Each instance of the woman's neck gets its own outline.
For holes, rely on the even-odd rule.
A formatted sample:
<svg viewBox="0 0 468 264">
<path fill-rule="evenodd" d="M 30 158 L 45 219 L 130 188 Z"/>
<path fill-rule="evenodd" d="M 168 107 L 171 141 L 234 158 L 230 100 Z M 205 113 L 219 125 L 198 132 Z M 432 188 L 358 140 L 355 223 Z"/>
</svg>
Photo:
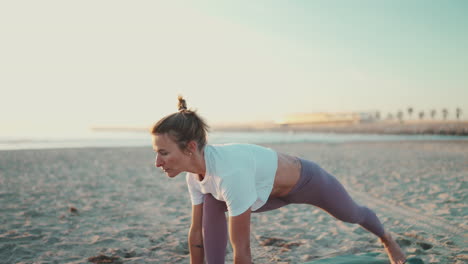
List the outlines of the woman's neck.
<svg viewBox="0 0 468 264">
<path fill-rule="evenodd" d="M 195 174 L 199 175 L 200 180 L 202 180 L 204 177 L 206 173 L 206 164 L 204 155 L 204 151 L 205 149 L 204 148 L 200 151 L 195 152 L 192 156 L 192 161 L 191 166 L 188 171 Z"/>
</svg>

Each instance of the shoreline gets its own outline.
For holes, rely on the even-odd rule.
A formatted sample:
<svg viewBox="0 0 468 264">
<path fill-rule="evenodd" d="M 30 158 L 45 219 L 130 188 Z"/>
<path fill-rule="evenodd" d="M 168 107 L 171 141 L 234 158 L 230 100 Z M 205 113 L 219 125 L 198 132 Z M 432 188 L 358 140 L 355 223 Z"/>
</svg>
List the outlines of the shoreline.
<svg viewBox="0 0 468 264">
<path fill-rule="evenodd" d="M 284 125 L 268 124 L 254 125 L 235 125 L 213 126 L 213 131 L 228 132 L 237 132 L 246 131 L 250 132 L 261 131 L 284 132 L 310 132 L 329 133 L 352 134 L 364 134 L 415 135 L 439 135 L 462 136 L 468 136 L 468 121 L 407 121 L 403 122 L 395 121 L 388 121 L 384 122 L 367 123 L 345 124 L 334 123 L 312 124 L 298 124 Z"/>
<path fill-rule="evenodd" d="M 238 143 L 260 144 L 258 145 L 300 143 L 325 143 L 323 144 L 337 143 L 396 142 L 468 142 L 468 136 L 457 135 L 417 134 L 404 134 L 352 133 L 321 132 L 306 130 L 284 130 L 280 131 L 259 129 L 249 131 L 241 130 L 238 131 L 232 130 L 218 130 L 208 135 L 208 144 L 215 144 Z M 91 138 L 79 140 L 71 139 L 70 141 L 58 140 L 50 140 L 45 143 L 41 140 L 36 141 L 30 140 L 21 141 L 17 140 L 12 142 L 0 140 L 0 152 L 4 151 L 25 150 L 58 149 L 85 149 L 128 148 L 150 148 L 151 144 L 148 140 L 143 138 L 129 139 L 101 139 Z"/>
<path fill-rule="evenodd" d="M 384 141 L 377 141 L 369 140 L 367 141 L 357 141 L 335 142 L 332 143 L 328 142 L 270 142 L 250 143 L 256 145 L 268 147 L 273 149 L 287 147 L 296 147 L 306 145 L 326 146 L 335 145 L 339 146 L 342 145 L 380 145 L 391 144 L 391 143 L 399 145 L 406 144 L 440 144 L 444 145 L 449 144 L 457 144 L 468 145 L 468 140 L 406 140 Z M 103 146 L 99 147 L 93 146 L 85 146 L 81 147 L 66 147 L 44 148 L 18 149 L 0 149 L 0 153 L 18 152 L 16 153 L 20 154 L 23 152 L 33 152 L 37 153 L 42 152 L 77 151 L 142 151 L 151 150 L 151 148 L 144 146 Z"/>
</svg>

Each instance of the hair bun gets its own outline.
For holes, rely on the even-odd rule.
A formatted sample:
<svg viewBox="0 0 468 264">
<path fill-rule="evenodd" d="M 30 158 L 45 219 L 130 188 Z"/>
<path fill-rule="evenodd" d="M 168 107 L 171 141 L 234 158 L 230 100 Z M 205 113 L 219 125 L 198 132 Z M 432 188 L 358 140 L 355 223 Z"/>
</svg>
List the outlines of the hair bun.
<svg viewBox="0 0 468 264">
<path fill-rule="evenodd" d="M 187 107 L 185 99 L 184 100 L 183 96 L 178 96 L 178 110 L 181 111 L 187 110 Z"/>
</svg>

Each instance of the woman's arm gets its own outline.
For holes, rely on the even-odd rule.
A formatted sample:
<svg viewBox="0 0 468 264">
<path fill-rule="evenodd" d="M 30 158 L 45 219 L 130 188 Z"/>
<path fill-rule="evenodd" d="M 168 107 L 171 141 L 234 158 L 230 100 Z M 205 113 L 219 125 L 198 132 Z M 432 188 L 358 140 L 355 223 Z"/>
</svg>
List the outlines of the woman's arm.
<svg viewBox="0 0 468 264">
<path fill-rule="evenodd" d="M 192 221 L 189 233 L 188 241 L 190 254 L 190 264 L 202 264 L 204 259 L 204 251 L 203 244 L 202 227 L 203 205 L 204 204 L 192 205 Z"/>
<path fill-rule="evenodd" d="M 247 211 L 239 215 L 235 216 L 229 218 L 229 230 L 231 243 L 234 251 L 234 264 L 251 264 L 250 237 L 250 219 L 251 211 L 249 208 Z"/>
</svg>

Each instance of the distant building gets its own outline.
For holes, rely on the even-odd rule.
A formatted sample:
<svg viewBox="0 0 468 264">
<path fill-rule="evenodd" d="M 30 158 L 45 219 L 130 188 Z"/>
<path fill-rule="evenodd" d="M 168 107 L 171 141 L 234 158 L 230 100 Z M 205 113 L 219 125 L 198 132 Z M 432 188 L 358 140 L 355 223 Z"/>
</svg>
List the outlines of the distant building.
<svg viewBox="0 0 468 264">
<path fill-rule="evenodd" d="M 286 116 L 281 120 L 277 121 L 278 124 L 283 126 L 298 125 L 308 125 L 347 124 L 355 124 L 365 122 L 372 122 L 375 120 L 373 114 L 369 113 L 343 112 L 333 113 L 319 112 L 321 113 L 305 113 L 291 114 Z"/>
<path fill-rule="evenodd" d="M 360 112 L 359 114 L 358 112 L 359 118 L 359 123 L 366 123 L 378 121 L 376 117 L 376 116 L 375 112 Z"/>
</svg>

